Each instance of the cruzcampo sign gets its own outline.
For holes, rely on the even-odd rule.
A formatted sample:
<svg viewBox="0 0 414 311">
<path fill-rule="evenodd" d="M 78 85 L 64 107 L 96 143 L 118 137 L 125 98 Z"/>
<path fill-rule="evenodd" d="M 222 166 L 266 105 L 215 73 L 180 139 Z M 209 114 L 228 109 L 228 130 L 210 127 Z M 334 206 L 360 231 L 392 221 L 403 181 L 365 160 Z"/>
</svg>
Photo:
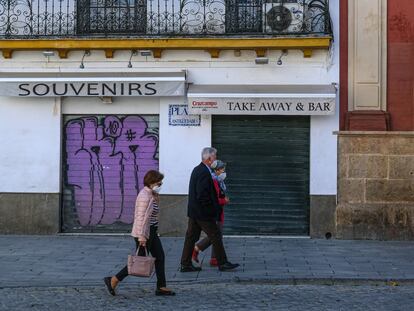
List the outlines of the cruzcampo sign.
<svg viewBox="0 0 414 311">
<path fill-rule="evenodd" d="M 335 113 L 335 98 L 328 98 L 317 97 L 313 98 L 188 98 L 189 112 L 192 114 L 229 115 L 330 115 Z"/>
</svg>

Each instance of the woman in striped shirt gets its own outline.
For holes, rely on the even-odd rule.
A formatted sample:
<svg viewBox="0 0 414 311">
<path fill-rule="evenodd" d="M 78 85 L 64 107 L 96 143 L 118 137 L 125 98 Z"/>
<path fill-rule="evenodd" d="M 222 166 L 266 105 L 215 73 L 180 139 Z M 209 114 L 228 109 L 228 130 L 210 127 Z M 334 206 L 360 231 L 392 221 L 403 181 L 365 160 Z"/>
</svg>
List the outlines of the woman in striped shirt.
<svg viewBox="0 0 414 311">
<path fill-rule="evenodd" d="M 155 270 L 157 278 L 157 285 L 155 295 L 171 296 L 176 294 L 166 287 L 165 266 L 165 257 L 161 241 L 157 233 L 158 227 L 159 205 L 159 194 L 164 176 L 159 171 L 151 170 L 144 177 L 144 187 L 138 195 L 135 208 L 134 222 L 131 234 L 134 238 L 137 250 L 139 247 L 139 255 L 145 255 L 145 246 L 151 254 L 156 259 L 155 264 Z M 117 275 L 104 278 L 107 288 L 111 295 L 115 295 L 115 288 L 128 274 L 128 269 L 126 265 Z"/>
</svg>

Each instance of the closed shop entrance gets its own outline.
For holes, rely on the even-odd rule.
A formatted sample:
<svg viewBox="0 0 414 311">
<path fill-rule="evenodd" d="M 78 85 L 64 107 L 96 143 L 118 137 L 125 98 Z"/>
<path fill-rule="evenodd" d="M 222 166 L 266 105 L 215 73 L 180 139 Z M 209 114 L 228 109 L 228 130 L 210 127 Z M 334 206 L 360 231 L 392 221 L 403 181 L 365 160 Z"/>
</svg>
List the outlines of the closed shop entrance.
<svg viewBox="0 0 414 311">
<path fill-rule="evenodd" d="M 227 163 L 227 184 L 231 203 L 225 210 L 225 234 L 232 235 L 309 235 L 309 160 L 310 138 L 310 116 L 213 116 L 213 146 L 218 149 L 218 157 Z"/>
<path fill-rule="evenodd" d="M 143 186 L 143 178 L 147 171 L 153 169 L 158 169 L 158 138 L 159 116 L 151 115 L 91 115 L 77 116 L 65 115 L 64 120 L 63 156 L 62 223 L 62 232 L 129 232 L 132 224 L 136 198 L 139 191 Z"/>
</svg>

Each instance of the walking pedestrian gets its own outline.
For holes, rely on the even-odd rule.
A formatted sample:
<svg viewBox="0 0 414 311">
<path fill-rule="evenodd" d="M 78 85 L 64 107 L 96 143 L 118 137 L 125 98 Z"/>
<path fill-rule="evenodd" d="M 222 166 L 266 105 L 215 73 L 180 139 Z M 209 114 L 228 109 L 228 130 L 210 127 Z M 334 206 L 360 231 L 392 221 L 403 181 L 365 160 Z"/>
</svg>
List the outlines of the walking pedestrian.
<svg viewBox="0 0 414 311">
<path fill-rule="evenodd" d="M 212 175 L 215 189 L 217 193 L 218 201 L 221 208 L 217 220 L 217 224 L 220 230 L 222 236 L 224 221 L 224 206 L 229 203 L 229 199 L 226 193 L 227 188 L 224 181 L 226 177 L 226 164 L 220 160 L 215 160 L 211 166 L 211 168 L 213 171 Z M 207 236 L 198 242 L 197 242 L 194 248 L 192 256 L 192 260 L 198 263 L 199 261 L 198 256 L 200 252 L 204 252 L 211 245 L 211 241 Z M 217 259 L 213 248 L 211 252 L 210 266 L 218 266 Z"/>
<path fill-rule="evenodd" d="M 144 178 L 144 187 L 139 193 L 136 202 L 133 226 L 131 234 L 134 238 L 137 251 L 139 248 L 139 255 L 145 256 L 145 247 L 155 259 L 155 270 L 157 279 L 157 283 L 155 293 L 158 296 L 171 296 L 176 294 L 171 289 L 166 288 L 165 265 L 165 257 L 161 241 L 157 233 L 158 227 L 159 203 L 159 195 L 164 177 L 160 172 L 153 170 L 149 170 Z M 115 276 L 109 277 L 105 277 L 104 281 L 110 294 L 115 296 L 115 289 L 119 283 L 128 275 L 128 267 L 124 266 Z"/>
<path fill-rule="evenodd" d="M 212 176 L 211 165 L 216 159 L 217 150 L 213 148 L 204 148 L 202 151 L 202 163 L 193 169 L 190 180 L 189 187 L 188 210 L 188 226 L 185 238 L 181 261 L 181 272 L 189 272 L 200 271 L 202 267 L 197 267 L 192 264 L 192 253 L 196 242 L 199 240 L 201 231 L 206 233 L 212 244 L 217 260 L 219 271 L 226 271 L 234 269 L 240 265 L 228 262 L 224 247 L 221 234 L 216 221 L 221 209 L 219 203 Z"/>
</svg>

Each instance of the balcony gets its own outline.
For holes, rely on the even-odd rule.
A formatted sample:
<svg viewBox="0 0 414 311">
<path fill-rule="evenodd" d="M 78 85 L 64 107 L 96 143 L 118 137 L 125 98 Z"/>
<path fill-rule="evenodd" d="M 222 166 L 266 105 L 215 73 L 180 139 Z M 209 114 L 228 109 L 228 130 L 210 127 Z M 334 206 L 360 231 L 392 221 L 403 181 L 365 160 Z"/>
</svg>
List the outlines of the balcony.
<svg viewBox="0 0 414 311">
<path fill-rule="evenodd" d="M 129 48 L 149 48 L 155 51 L 171 48 L 181 49 L 189 47 L 206 49 L 210 51 L 229 48 L 241 49 L 254 47 L 262 51 L 271 48 L 328 48 L 332 34 L 328 0 L 0 0 L 0 47 L 5 57 L 13 50 L 24 48 L 21 41 L 26 42 L 33 40 L 49 43 L 49 47 L 64 50 L 80 48 L 116 49 L 124 47 L 107 42 L 130 42 Z M 61 41 L 60 45 L 50 45 L 52 41 Z M 94 41 L 97 45 L 79 44 Z M 36 48 L 47 48 L 45 44 L 41 46 L 37 43 Z M 232 44 L 217 44 L 227 42 Z"/>
</svg>

